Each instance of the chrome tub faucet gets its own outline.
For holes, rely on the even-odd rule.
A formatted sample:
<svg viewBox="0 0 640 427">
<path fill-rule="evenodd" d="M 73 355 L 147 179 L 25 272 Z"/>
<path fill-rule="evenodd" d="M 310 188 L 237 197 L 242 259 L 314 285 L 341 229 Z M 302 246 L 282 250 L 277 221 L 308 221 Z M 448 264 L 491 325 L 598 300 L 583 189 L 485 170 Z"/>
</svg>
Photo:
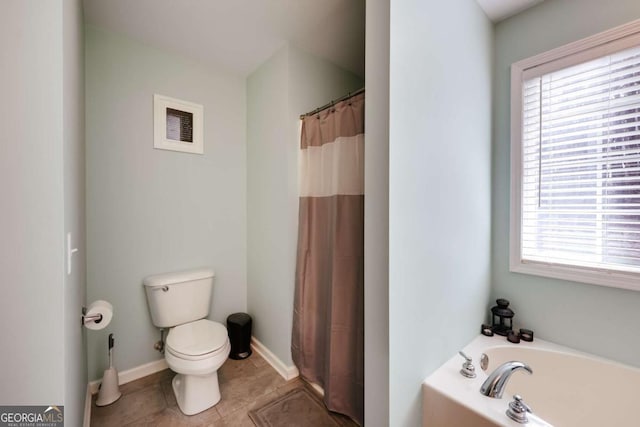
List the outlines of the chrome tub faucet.
<svg viewBox="0 0 640 427">
<path fill-rule="evenodd" d="M 493 398 L 501 398 L 507 383 L 512 374 L 517 371 L 523 370 L 533 375 L 532 369 L 527 365 L 518 361 L 509 361 L 497 367 L 488 377 L 481 386 L 480 391 L 483 395 Z"/>
</svg>

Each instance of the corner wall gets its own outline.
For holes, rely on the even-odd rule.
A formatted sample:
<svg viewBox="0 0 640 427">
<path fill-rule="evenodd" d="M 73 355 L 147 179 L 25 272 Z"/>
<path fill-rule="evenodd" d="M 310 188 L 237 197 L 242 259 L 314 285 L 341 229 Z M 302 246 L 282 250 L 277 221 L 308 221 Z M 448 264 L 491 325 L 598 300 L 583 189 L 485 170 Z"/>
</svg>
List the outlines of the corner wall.
<svg viewBox="0 0 640 427">
<path fill-rule="evenodd" d="M 390 3 L 390 45 L 389 232 L 390 426 L 419 426 L 421 416 L 421 382 L 475 336 L 485 315 L 490 289 L 491 125 L 493 26 L 474 0 L 454 0 L 443 2 L 427 2 L 415 0 L 399 0 Z"/>
<path fill-rule="evenodd" d="M 253 316 L 253 334 L 286 364 L 292 365 L 289 349 L 290 345 L 293 292 L 293 273 L 295 266 L 295 234 L 297 207 L 294 201 L 297 191 L 297 171 L 294 160 L 295 150 L 290 139 L 291 123 L 292 118 L 288 116 L 288 48 L 283 48 L 247 78 L 247 311 Z"/>
<path fill-rule="evenodd" d="M 385 427 L 389 425 L 389 0 L 368 0 L 366 10 L 366 53 L 365 64 L 366 72 L 365 121 L 365 222 L 364 226 L 365 254 L 365 288 L 364 292 L 365 316 L 365 426 L 370 427 Z"/>
<path fill-rule="evenodd" d="M 493 299 L 500 297 L 509 299 L 516 314 L 513 324 L 535 330 L 538 337 L 639 367 L 640 344 L 637 327 L 640 322 L 640 292 L 629 291 L 509 272 L 510 110 L 510 65 L 514 62 L 640 18 L 640 2 L 633 0 L 611 0 L 604 3 L 598 0 L 556 0 L 544 2 L 497 25 L 495 32 L 494 124 L 495 132 L 493 156 L 493 238 L 492 253 Z"/>
<path fill-rule="evenodd" d="M 362 79 L 326 61 L 313 56 L 293 46 L 285 46 L 249 76 L 247 82 L 247 267 L 248 274 L 247 307 L 253 318 L 253 335 L 287 365 L 293 365 L 290 352 L 298 222 L 298 139 L 299 115 L 364 86 Z"/>
<path fill-rule="evenodd" d="M 87 26 L 86 32 L 87 244 L 88 303 L 102 298 L 114 304 L 114 318 L 105 330 L 88 332 L 89 380 L 99 379 L 107 365 L 107 336 L 112 331 L 115 336 L 114 364 L 121 371 L 164 357 L 152 347 L 160 337 L 159 331 L 152 325 L 142 284 L 143 278 L 148 275 L 204 266 L 211 266 L 216 272 L 210 314 L 211 319 L 223 322 L 230 313 L 246 310 L 246 125 L 245 80 L 222 70 L 213 69 L 179 56 L 150 47 L 122 36 Z M 204 105 L 204 155 L 153 149 L 153 97 L 156 93 Z"/>
<path fill-rule="evenodd" d="M 64 230 L 72 235 L 72 247 L 79 249 L 72 257 L 71 274 L 65 272 L 63 289 L 64 301 L 64 328 L 65 332 L 64 353 L 64 392 L 65 420 L 67 426 L 80 426 L 83 420 L 87 385 L 87 368 L 86 329 L 81 326 L 79 320 L 86 297 L 85 161 L 84 90 L 84 26 L 81 0 L 63 0 L 63 150 L 64 172 Z"/>
</svg>

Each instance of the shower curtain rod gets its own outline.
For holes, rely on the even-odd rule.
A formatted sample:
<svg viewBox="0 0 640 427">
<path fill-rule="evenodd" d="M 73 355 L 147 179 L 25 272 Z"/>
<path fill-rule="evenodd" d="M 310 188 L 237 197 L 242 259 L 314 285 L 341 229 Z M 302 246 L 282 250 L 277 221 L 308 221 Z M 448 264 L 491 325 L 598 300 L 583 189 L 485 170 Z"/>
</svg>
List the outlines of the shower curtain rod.
<svg viewBox="0 0 640 427">
<path fill-rule="evenodd" d="M 331 107 L 337 103 L 343 101 L 359 94 L 365 91 L 364 87 L 353 92 L 349 92 L 348 94 L 341 97 L 313 110 L 310 112 L 300 115 L 300 120 L 302 120 L 306 117 L 316 114 L 326 109 Z"/>
</svg>

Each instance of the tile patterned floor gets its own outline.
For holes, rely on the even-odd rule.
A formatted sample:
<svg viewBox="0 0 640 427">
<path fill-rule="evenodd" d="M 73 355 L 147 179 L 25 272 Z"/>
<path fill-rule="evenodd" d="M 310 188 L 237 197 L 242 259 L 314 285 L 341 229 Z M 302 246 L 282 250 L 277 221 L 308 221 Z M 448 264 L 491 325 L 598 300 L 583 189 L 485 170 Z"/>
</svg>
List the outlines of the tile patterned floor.
<svg viewBox="0 0 640 427">
<path fill-rule="evenodd" d="M 175 400 L 171 385 L 171 380 L 175 374 L 168 369 L 121 386 L 122 397 L 114 404 L 104 407 L 97 407 L 93 403 L 91 414 L 91 427 L 110 426 L 150 426 L 159 427 L 170 426 L 255 427 L 248 415 L 248 411 L 260 407 L 293 389 L 303 385 L 302 380 L 297 379 L 287 382 L 261 357 L 254 353 L 247 359 L 239 361 L 228 359 L 218 372 L 222 398 L 216 406 L 195 416 L 187 416 L 181 413 Z"/>
</svg>

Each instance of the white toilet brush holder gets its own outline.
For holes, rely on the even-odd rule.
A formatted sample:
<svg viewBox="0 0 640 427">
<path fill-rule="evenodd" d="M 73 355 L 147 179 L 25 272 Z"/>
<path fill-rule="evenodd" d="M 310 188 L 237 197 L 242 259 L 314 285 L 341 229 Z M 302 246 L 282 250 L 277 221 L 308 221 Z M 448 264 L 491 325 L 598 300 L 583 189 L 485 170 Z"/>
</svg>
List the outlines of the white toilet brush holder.
<svg viewBox="0 0 640 427">
<path fill-rule="evenodd" d="M 106 406 L 111 404 L 118 400 L 121 396 L 121 393 L 119 389 L 118 374 L 117 370 L 113 367 L 112 360 L 112 354 L 114 342 L 113 334 L 109 334 L 109 368 L 105 370 L 96 401 L 96 406 Z"/>
</svg>

